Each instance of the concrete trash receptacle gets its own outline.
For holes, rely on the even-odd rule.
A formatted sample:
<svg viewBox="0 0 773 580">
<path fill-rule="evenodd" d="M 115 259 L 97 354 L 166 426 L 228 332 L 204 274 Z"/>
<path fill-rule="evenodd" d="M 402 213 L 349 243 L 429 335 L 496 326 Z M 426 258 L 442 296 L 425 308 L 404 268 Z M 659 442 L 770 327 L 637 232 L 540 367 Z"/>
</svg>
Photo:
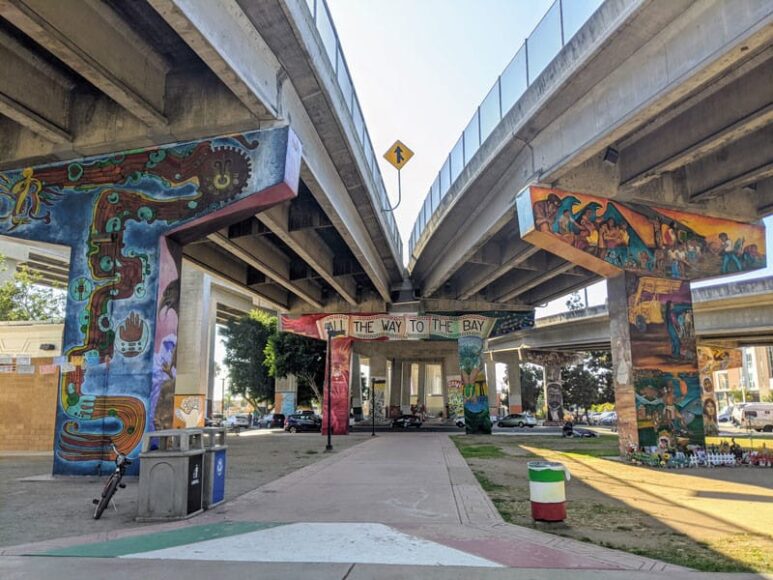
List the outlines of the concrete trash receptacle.
<svg viewBox="0 0 773 580">
<path fill-rule="evenodd" d="M 201 429 L 175 429 L 144 433 L 140 458 L 140 475 L 138 495 L 138 521 L 164 521 L 188 518 L 201 512 L 203 508 L 203 463 L 204 459 L 203 434 Z"/>
<path fill-rule="evenodd" d="M 224 502 L 225 491 L 227 460 L 226 428 L 211 427 L 203 429 L 205 454 L 204 461 L 204 473 L 203 508 L 208 509 Z"/>
<path fill-rule="evenodd" d="M 566 505 L 565 482 L 569 480 L 571 476 L 565 466 L 561 463 L 546 461 L 533 461 L 527 463 L 528 469 L 531 509 L 533 520 L 552 522 L 562 521 L 566 519 Z"/>
</svg>

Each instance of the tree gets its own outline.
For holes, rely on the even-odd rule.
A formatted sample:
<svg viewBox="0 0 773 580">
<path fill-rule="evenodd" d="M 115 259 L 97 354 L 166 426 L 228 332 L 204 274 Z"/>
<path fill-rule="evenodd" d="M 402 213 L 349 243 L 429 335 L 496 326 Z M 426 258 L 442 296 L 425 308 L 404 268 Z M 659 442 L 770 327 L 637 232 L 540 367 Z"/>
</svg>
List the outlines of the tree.
<svg viewBox="0 0 773 580">
<path fill-rule="evenodd" d="M 42 276 L 31 271 L 25 266 L 21 266 L 13 275 L 12 279 L 0 284 L 0 321 L 34 321 L 61 322 L 64 318 L 66 297 L 62 289 L 44 287 L 40 285 Z M 0 271 L 6 270 L 4 257 L 0 254 Z"/>
<path fill-rule="evenodd" d="M 301 393 L 301 389 L 311 390 L 315 399 L 322 405 L 323 397 L 320 389 L 324 381 L 326 348 L 326 343 L 320 340 L 285 332 L 277 332 L 270 337 L 265 348 L 265 364 L 271 377 L 281 378 L 291 374 L 297 377 L 299 384 L 298 402 L 306 401 L 310 398 L 307 394 Z"/>
<path fill-rule="evenodd" d="M 240 395 L 256 410 L 262 403 L 274 401 L 274 380 L 265 364 L 264 351 L 270 338 L 276 331 L 276 318 L 260 310 L 254 310 L 237 321 L 228 322 L 222 333 L 226 352 L 224 359 L 230 377 L 231 393 Z"/>
<path fill-rule="evenodd" d="M 542 391 L 541 371 L 537 366 L 528 363 L 520 365 L 521 381 L 521 390 L 522 406 L 524 410 L 529 410 L 535 412 L 538 410 L 538 399 Z"/>
<path fill-rule="evenodd" d="M 614 388 L 611 369 L 611 357 L 609 353 L 604 351 L 590 352 L 588 357 L 581 363 L 567 368 L 562 373 L 564 401 L 565 405 L 583 408 L 587 412 L 595 404 L 614 401 Z"/>
</svg>

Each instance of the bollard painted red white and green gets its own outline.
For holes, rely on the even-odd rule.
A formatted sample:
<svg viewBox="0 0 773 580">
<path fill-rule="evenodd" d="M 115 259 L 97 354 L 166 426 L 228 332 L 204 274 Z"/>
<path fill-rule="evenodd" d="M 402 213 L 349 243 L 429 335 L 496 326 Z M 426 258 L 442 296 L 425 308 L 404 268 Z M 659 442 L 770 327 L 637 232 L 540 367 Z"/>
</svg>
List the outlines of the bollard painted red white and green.
<svg viewBox="0 0 773 580">
<path fill-rule="evenodd" d="M 551 522 L 562 521 L 566 519 L 566 505 L 565 482 L 570 479 L 570 475 L 565 466 L 557 462 L 541 461 L 528 462 L 529 484 L 532 516 L 534 520 Z"/>
</svg>

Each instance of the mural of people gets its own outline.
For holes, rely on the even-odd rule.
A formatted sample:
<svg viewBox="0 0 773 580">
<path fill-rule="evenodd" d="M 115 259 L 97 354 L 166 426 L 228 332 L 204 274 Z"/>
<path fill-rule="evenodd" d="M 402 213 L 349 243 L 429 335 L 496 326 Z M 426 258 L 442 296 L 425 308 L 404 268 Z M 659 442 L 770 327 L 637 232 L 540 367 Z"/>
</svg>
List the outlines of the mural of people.
<svg viewBox="0 0 773 580">
<path fill-rule="evenodd" d="M 563 408 L 563 400 L 562 387 L 560 383 L 549 383 L 546 387 L 547 417 L 547 421 L 559 423 L 563 422 L 564 411 Z"/>
<path fill-rule="evenodd" d="M 712 399 L 705 399 L 703 406 L 703 413 L 704 431 L 707 436 L 715 436 L 719 434 L 717 416 L 716 402 Z"/>
<path fill-rule="evenodd" d="M 482 353 L 483 349 L 483 338 L 475 336 L 463 336 L 458 339 L 458 348 L 461 376 L 464 392 L 464 410 L 466 433 L 477 433 L 490 434 L 492 427 L 489 411 L 488 392 L 483 365 Z"/>
</svg>

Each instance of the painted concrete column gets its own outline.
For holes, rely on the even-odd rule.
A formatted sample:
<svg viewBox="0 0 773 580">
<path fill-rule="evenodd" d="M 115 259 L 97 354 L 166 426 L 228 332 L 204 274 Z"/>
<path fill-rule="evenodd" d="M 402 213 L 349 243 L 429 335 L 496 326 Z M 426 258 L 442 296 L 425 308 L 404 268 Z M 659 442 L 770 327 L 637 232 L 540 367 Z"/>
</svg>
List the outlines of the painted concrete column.
<svg viewBox="0 0 773 580">
<path fill-rule="evenodd" d="M 704 432 L 706 436 L 715 436 L 719 433 L 717 413 L 719 407 L 716 395 L 716 386 L 714 382 L 714 372 L 742 367 L 743 361 L 741 349 L 727 349 L 704 345 L 699 345 L 698 350 L 698 361 L 702 398 Z"/>
<path fill-rule="evenodd" d="M 280 413 L 287 416 L 296 412 L 298 402 L 297 397 L 297 390 L 298 388 L 297 377 L 291 374 L 284 377 L 275 379 L 275 388 L 274 409 L 276 413 Z"/>
<path fill-rule="evenodd" d="M 387 366 L 387 361 L 385 357 L 381 355 L 372 355 L 369 360 L 370 366 L 370 376 L 371 382 L 368 388 L 372 390 L 372 394 L 366 402 L 368 406 L 367 414 L 370 418 L 370 406 L 372 401 L 375 407 L 375 417 L 377 422 L 385 420 L 387 416 L 387 411 L 385 397 L 386 392 Z"/>
<path fill-rule="evenodd" d="M 412 365 L 410 361 L 403 361 L 401 377 L 401 387 L 400 410 L 401 414 L 410 414 L 411 410 L 410 396 L 411 390 L 411 378 Z"/>
<path fill-rule="evenodd" d="M 458 341 L 459 364 L 461 373 L 461 380 L 463 387 L 465 426 L 467 434 L 491 434 L 492 426 L 489 411 L 488 387 L 484 370 L 483 351 L 484 340 L 480 337 L 474 336 L 461 336 Z"/>
<path fill-rule="evenodd" d="M 426 363 L 423 362 L 419 364 L 418 382 L 417 395 L 417 405 L 419 409 L 426 408 Z"/>
<path fill-rule="evenodd" d="M 362 385 L 360 363 L 360 356 L 356 353 L 352 353 L 350 384 L 350 398 L 352 411 L 354 412 L 355 418 L 360 419 L 362 415 Z"/>
<path fill-rule="evenodd" d="M 559 363 L 547 363 L 544 367 L 544 396 L 547 408 L 547 414 L 544 424 L 549 425 L 562 425 L 564 421 L 563 386 L 562 375 L 562 365 Z"/>
<path fill-rule="evenodd" d="M 331 352 L 330 357 L 331 367 L 330 371 L 326 368 L 326 378 L 330 376 L 330 382 L 326 380 L 323 395 L 324 401 L 322 407 L 322 435 L 328 435 L 328 411 L 330 411 L 331 418 L 330 422 L 332 435 L 344 435 L 349 433 L 349 390 L 351 357 L 353 340 L 348 337 L 338 337 L 331 340 Z"/>
<path fill-rule="evenodd" d="M 209 393 L 214 363 L 212 355 L 214 348 L 212 338 L 216 320 L 216 303 L 212 300 L 211 285 L 211 276 L 192 266 L 182 268 L 180 284 L 180 301 L 178 331 L 177 370 L 175 386 L 174 428 L 204 427 L 206 399 Z"/>
<path fill-rule="evenodd" d="M 499 397 L 497 387 L 496 364 L 494 360 L 489 357 L 487 357 L 485 361 L 485 369 L 486 379 L 489 390 L 489 415 L 499 417 Z"/>
<path fill-rule="evenodd" d="M 447 418 L 459 417 L 464 415 L 464 410 L 463 391 L 461 379 L 459 372 L 459 363 L 458 352 L 446 356 L 443 362 L 444 384 L 444 402 Z"/>
<path fill-rule="evenodd" d="M 288 127 L 144 150 L 0 172 L 0 197 L 13 200 L 21 196 L 0 219 L 0 234 L 73 247 L 63 347 L 68 362 L 60 374 L 53 470 L 55 474 L 84 475 L 113 469 L 113 446 L 136 459 L 143 434 L 149 430 L 172 427 L 178 356 L 178 326 L 182 246 L 297 195 L 300 167 L 301 145 Z M 128 473 L 137 474 L 140 462 L 135 460 Z"/>
<path fill-rule="evenodd" d="M 509 396 L 509 413 L 521 413 L 523 410 L 522 402 L 521 379 L 521 370 L 517 355 L 509 358 L 507 365 Z"/>
<path fill-rule="evenodd" d="M 406 363 L 401 359 L 392 359 L 391 378 L 389 388 L 389 417 L 395 417 L 401 414 L 400 408 L 401 404 L 401 391 L 403 367 Z"/>
</svg>

